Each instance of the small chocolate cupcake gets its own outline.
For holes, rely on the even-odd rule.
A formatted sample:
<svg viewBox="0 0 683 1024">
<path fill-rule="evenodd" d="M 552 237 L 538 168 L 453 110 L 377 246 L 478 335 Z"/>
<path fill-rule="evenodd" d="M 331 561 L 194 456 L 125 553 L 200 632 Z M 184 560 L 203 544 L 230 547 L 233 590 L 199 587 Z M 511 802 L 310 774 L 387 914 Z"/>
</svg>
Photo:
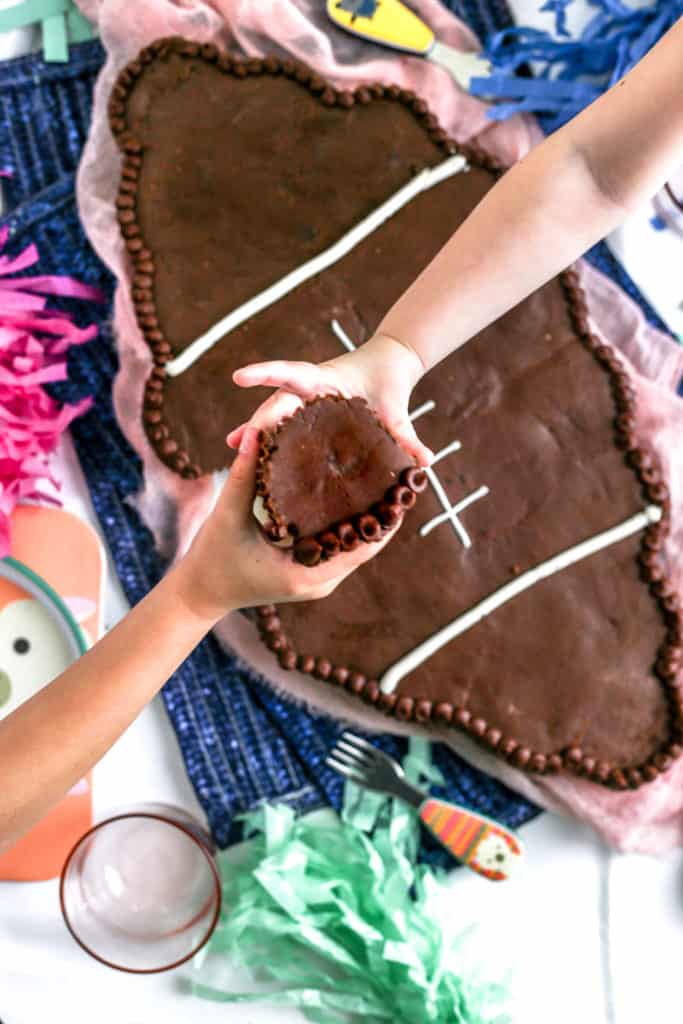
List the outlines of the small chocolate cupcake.
<svg viewBox="0 0 683 1024">
<path fill-rule="evenodd" d="M 405 512 L 415 504 L 417 494 L 427 487 L 426 474 L 416 466 L 412 457 L 396 441 L 362 398 L 319 397 L 306 404 L 291 417 L 282 421 L 274 430 L 261 432 L 254 513 L 268 539 L 278 545 L 292 548 L 294 559 L 310 567 L 341 552 L 352 550 L 358 543 L 378 541 L 384 533 L 400 523 Z"/>
</svg>

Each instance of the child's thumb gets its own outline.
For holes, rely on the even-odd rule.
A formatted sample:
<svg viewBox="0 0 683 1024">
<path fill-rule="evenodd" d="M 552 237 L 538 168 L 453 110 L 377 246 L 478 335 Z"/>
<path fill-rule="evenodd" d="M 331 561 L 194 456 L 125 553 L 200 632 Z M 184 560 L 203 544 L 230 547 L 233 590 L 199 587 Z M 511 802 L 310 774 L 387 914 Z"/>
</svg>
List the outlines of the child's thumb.
<svg viewBox="0 0 683 1024">
<path fill-rule="evenodd" d="M 259 451 L 259 431 L 251 426 L 246 426 L 242 435 L 238 454 L 231 468 L 228 480 L 224 490 L 225 496 L 229 501 L 232 509 L 238 516 L 251 512 L 254 496 L 255 472 Z"/>
<path fill-rule="evenodd" d="M 390 424 L 389 429 L 394 435 L 414 457 L 420 466 L 426 466 L 430 465 L 434 458 L 434 454 L 420 439 L 410 419 L 406 416 Z"/>
</svg>

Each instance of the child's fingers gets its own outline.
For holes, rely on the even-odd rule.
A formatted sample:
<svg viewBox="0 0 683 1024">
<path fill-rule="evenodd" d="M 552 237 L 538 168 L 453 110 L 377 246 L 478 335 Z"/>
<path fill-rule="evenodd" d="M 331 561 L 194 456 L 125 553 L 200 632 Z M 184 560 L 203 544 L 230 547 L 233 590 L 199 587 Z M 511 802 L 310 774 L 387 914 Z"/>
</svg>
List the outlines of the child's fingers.
<svg viewBox="0 0 683 1024">
<path fill-rule="evenodd" d="M 228 478 L 221 495 L 221 500 L 228 503 L 232 512 L 236 517 L 238 521 L 251 514 L 254 492 L 254 478 L 259 449 L 258 430 L 247 424 L 243 429 L 238 455 L 232 465 Z"/>
<path fill-rule="evenodd" d="M 249 423 L 258 429 L 268 429 L 273 427 L 281 420 L 292 415 L 302 406 L 303 402 L 300 397 L 288 391 L 278 390 L 259 406 Z"/>
<path fill-rule="evenodd" d="M 302 400 L 291 393 L 278 391 L 263 403 L 255 412 L 250 420 L 236 428 L 227 435 L 226 442 L 230 448 L 239 448 L 245 429 L 249 425 L 258 431 L 273 426 L 281 419 L 294 413 L 302 404 Z"/>
<path fill-rule="evenodd" d="M 410 420 L 406 419 L 401 424 L 397 437 L 410 452 L 414 456 L 419 466 L 426 466 L 430 465 L 434 458 L 434 453 L 419 438 Z"/>
<path fill-rule="evenodd" d="M 435 455 L 419 438 L 411 421 L 401 410 L 397 415 L 394 408 L 380 411 L 389 431 L 416 460 L 420 466 L 430 465 Z"/>
<path fill-rule="evenodd" d="M 274 426 L 281 420 L 291 415 L 301 407 L 303 400 L 296 395 L 286 391 L 279 390 L 264 402 L 255 412 L 248 425 L 258 430 L 267 429 Z M 239 446 L 246 424 L 236 428 L 227 436 L 226 441 L 229 447 L 234 448 Z"/>
<path fill-rule="evenodd" d="M 325 367 L 303 362 L 273 361 L 265 363 L 253 364 L 235 371 L 232 378 L 239 387 L 263 386 L 280 388 L 291 392 L 306 400 L 322 394 L 339 394 L 341 389 Z"/>
<path fill-rule="evenodd" d="M 238 449 L 247 424 L 243 423 L 228 434 L 226 438 L 226 442 L 229 447 L 234 449 Z"/>
</svg>

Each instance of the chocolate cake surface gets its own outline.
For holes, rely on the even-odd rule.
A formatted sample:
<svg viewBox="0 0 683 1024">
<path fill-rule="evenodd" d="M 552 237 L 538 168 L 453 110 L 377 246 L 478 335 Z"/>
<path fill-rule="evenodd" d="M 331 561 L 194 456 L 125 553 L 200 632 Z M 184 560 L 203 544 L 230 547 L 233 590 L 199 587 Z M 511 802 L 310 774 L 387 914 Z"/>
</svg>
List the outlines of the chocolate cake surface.
<svg viewBox="0 0 683 1024">
<path fill-rule="evenodd" d="M 571 271 L 538 291 L 424 376 L 413 397 L 419 435 L 437 454 L 428 487 L 391 544 L 323 601 L 259 610 L 263 638 L 283 666 L 312 674 L 403 720 L 454 725 L 521 768 L 538 772 L 565 769 L 616 788 L 637 787 L 665 770 L 681 752 L 683 698 L 678 688 L 683 637 L 679 597 L 669 584 L 663 542 L 669 527 L 668 488 L 655 453 L 636 432 L 637 391 L 618 355 L 592 332 L 577 278 Z M 223 466 L 226 432 L 248 418 L 268 392 L 236 389 L 230 374 L 248 362 L 270 358 L 326 360 L 343 351 L 329 325 L 336 319 L 356 346 L 371 336 L 381 318 L 493 184 L 497 171 L 485 154 L 468 150 L 469 168 L 417 197 L 335 264 L 225 336 L 184 373 L 170 378 L 164 365 L 221 317 L 313 256 L 323 251 L 425 167 L 434 166 L 455 150 L 421 100 L 395 87 L 370 86 L 339 94 L 305 68 L 276 60 L 239 62 L 183 41 L 163 41 L 149 48 L 123 72 L 111 96 L 111 124 L 124 155 L 119 203 L 121 228 L 133 261 L 133 294 L 138 320 L 154 356 L 143 413 L 148 434 L 163 461 L 188 477 Z M 551 559 L 636 518 L 639 528 L 590 555 L 540 578 L 421 661 L 390 693 L 379 689 L 389 670 L 440 632 Z"/>
<path fill-rule="evenodd" d="M 318 398 L 306 404 L 272 431 L 262 432 L 260 456 L 256 479 L 256 502 L 262 513 L 258 516 L 268 537 L 279 543 L 289 540 L 299 561 L 311 565 L 355 546 L 360 541 L 378 541 L 389 527 L 399 524 L 406 509 L 414 506 L 416 493 L 426 489 L 426 476 L 414 466 L 414 460 L 397 442 L 361 398 L 344 399 L 334 396 Z"/>
</svg>

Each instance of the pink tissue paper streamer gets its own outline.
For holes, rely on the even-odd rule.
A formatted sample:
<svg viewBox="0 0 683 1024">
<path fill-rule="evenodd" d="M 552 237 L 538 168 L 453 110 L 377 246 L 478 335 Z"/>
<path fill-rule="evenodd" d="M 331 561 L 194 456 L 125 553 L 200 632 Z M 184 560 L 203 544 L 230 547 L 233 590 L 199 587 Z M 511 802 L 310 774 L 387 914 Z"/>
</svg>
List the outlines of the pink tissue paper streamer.
<svg viewBox="0 0 683 1024">
<path fill-rule="evenodd" d="M 49 396 L 42 385 L 67 379 L 66 354 L 70 346 L 87 342 L 97 335 L 95 326 L 79 330 L 65 313 L 51 313 L 47 308 L 47 295 L 104 301 L 98 290 L 68 277 L 48 276 L 12 277 L 38 263 L 39 255 L 35 245 L 30 245 L 14 258 L 1 254 L 10 235 L 6 226 L 0 230 L 0 558 L 10 553 L 10 515 L 19 502 L 36 499 L 59 505 L 55 491 L 59 487 L 49 465 L 49 455 L 55 451 L 60 435 L 74 419 L 90 407 L 92 399 L 86 398 L 75 404 L 62 406 Z"/>
<path fill-rule="evenodd" d="M 364 81 L 395 82 L 422 95 L 451 135 L 463 142 L 474 137 L 506 163 L 520 159 L 543 137 L 532 119 L 518 117 L 499 125 L 486 120 L 486 105 L 466 95 L 441 68 L 419 58 L 399 57 L 329 27 L 321 4 L 311 0 L 187 0 L 182 4 L 161 0 L 79 0 L 83 12 L 96 23 L 109 57 L 97 85 L 93 125 L 79 173 L 78 192 L 83 221 L 93 245 L 120 280 L 115 303 L 115 320 L 121 364 L 113 395 L 122 430 L 144 461 L 145 483 L 136 505 L 165 553 L 177 557 L 186 547 L 214 501 L 215 485 L 211 480 L 183 481 L 164 467 L 152 452 L 141 425 L 142 390 L 151 365 L 150 353 L 137 327 L 129 294 L 130 267 L 117 228 L 114 205 L 120 160 L 107 124 L 106 108 L 109 91 L 120 68 L 153 39 L 176 34 L 202 42 L 216 42 L 229 51 L 258 56 L 274 52 L 303 60 L 336 85 L 349 87 Z M 674 392 L 683 371 L 683 349 L 647 324 L 637 306 L 608 279 L 583 262 L 580 269 L 594 328 L 622 352 L 639 385 L 639 430 L 658 451 L 669 474 L 674 524 L 668 546 L 676 586 L 683 588 L 683 405 Z M 495 758 L 455 731 L 443 730 L 436 735 L 471 762 L 544 807 L 585 819 L 611 844 L 622 849 L 657 852 L 683 844 L 683 760 L 666 775 L 635 792 L 616 793 L 572 777 L 529 777 Z M 283 672 L 258 639 L 254 626 L 238 614 L 226 618 L 217 629 L 218 639 L 279 690 L 315 708 L 373 731 L 407 732 L 406 726 L 373 712 L 343 694 L 296 672 Z M 435 0 L 417 0 L 412 5 L 442 41 L 466 50 L 478 46 L 473 34 Z"/>
</svg>

